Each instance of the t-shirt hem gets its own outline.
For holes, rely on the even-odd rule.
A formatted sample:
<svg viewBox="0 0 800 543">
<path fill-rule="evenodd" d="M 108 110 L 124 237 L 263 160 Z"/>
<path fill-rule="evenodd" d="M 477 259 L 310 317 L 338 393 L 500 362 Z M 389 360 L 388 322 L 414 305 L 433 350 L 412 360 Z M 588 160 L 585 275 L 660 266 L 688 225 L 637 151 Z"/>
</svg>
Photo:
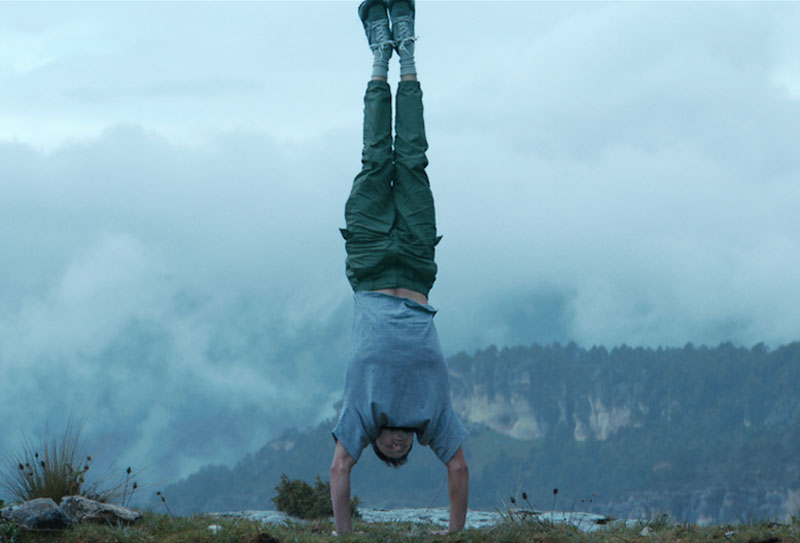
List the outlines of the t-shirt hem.
<svg viewBox="0 0 800 543">
<path fill-rule="evenodd" d="M 465 430 L 463 435 L 458 439 L 454 442 L 456 443 L 452 449 L 447 451 L 445 455 L 438 457 L 441 462 L 446 465 L 455 455 L 461 447 L 462 447 L 468 436 Z"/>
<path fill-rule="evenodd" d="M 332 437 L 336 443 L 341 443 L 347 452 L 356 462 L 359 460 L 361 453 L 363 449 L 358 450 L 356 454 L 354 450 L 351 450 L 352 445 L 343 440 L 338 437 L 335 432 L 331 432 Z"/>
</svg>

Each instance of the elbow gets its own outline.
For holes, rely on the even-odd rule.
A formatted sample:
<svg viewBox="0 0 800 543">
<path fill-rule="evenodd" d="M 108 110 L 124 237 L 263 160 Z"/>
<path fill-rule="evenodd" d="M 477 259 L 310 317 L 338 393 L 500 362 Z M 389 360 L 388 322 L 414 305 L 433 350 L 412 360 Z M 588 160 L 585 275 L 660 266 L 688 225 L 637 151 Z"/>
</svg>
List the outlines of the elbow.
<svg viewBox="0 0 800 543">
<path fill-rule="evenodd" d="M 329 477 L 330 475 L 330 480 L 339 479 L 350 475 L 351 467 L 345 462 L 335 459 L 332 464 L 330 470 Z"/>
</svg>

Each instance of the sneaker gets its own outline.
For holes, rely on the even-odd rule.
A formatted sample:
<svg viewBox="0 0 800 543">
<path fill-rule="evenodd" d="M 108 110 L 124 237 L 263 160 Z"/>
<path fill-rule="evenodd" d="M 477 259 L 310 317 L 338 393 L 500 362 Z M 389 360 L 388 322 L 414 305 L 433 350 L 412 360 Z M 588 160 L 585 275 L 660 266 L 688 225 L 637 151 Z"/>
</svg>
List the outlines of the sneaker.
<svg viewBox="0 0 800 543">
<path fill-rule="evenodd" d="M 413 45 L 416 38 L 414 31 L 415 5 L 414 0 L 387 0 L 388 8 L 392 16 L 392 36 L 395 47 L 399 53 L 409 53 L 413 56 Z"/>
<path fill-rule="evenodd" d="M 391 32 L 389 26 L 389 20 L 384 0 L 365 0 L 358 6 L 358 14 L 363 24 L 370 48 L 377 54 L 383 49 L 388 47 L 391 55 L 391 49 L 393 45 L 391 38 Z M 376 6 L 382 7 L 383 16 L 375 16 L 375 10 L 371 9 Z"/>
</svg>

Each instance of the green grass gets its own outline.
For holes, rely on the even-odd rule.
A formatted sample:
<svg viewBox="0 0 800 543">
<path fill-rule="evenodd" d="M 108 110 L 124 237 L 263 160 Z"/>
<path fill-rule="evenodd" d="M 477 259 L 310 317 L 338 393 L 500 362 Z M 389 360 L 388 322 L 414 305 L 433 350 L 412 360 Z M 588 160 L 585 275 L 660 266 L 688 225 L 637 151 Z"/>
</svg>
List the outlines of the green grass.
<svg viewBox="0 0 800 543">
<path fill-rule="evenodd" d="M 334 539 L 346 543 L 424 543 L 447 542 L 471 543 L 682 543 L 718 542 L 743 543 L 781 543 L 800 542 L 800 518 L 789 524 L 778 524 L 766 522 L 732 526 L 701 527 L 689 524 L 651 523 L 649 535 L 641 535 L 646 523 L 630 527 L 619 524 L 610 525 L 595 533 L 587 534 L 568 526 L 546 525 L 536 522 L 505 522 L 491 528 L 473 529 L 444 536 L 431 534 L 439 527 L 406 523 L 374 523 L 354 522 L 354 533 Z M 214 517 L 202 515 L 175 518 L 150 512 L 134 525 L 127 527 L 84 524 L 59 532 L 18 532 L 15 543 L 43 543 L 47 542 L 84 543 L 320 543 L 332 541 L 333 524 L 327 520 L 304 523 L 262 524 L 253 521 Z M 222 527 L 216 534 L 208 529 L 212 524 Z"/>
</svg>

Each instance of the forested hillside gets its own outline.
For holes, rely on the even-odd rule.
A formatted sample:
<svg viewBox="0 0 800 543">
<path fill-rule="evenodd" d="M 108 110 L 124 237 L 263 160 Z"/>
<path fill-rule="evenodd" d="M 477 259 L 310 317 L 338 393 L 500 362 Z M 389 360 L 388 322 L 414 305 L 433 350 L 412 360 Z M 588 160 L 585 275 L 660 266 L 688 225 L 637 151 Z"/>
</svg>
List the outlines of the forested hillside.
<svg viewBox="0 0 800 543">
<path fill-rule="evenodd" d="M 800 343 L 770 351 L 761 344 L 749 349 L 724 344 L 714 348 L 686 346 L 680 349 L 602 348 L 583 349 L 574 344 L 481 350 L 472 355 L 462 353 L 449 359 L 454 404 L 471 433 L 464 447 L 471 469 L 471 507 L 478 509 L 502 508 L 502 500 L 525 490 L 538 507 L 568 509 L 591 510 L 623 517 L 643 517 L 667 511 L 677 519 L 705 523 L 782 517 L 800 510 L 800 385 Z M 334 421 L 327 421 L 314 429 L 290 432 L 240 461 L 235 467 L 208 467 L 166 490 L 173 508 L 183 512 L 273 508 L 270 498 L 282 472 L 293 478 L 311 479 L 317 473 L 326 478 L 334 443 L 329 433 Z M 429 450 L 416 446 L 406 467 L 394 471 L 378 463 L 370 451 L 365 451 L 353 474 L 353 489 L 367 507 L 446 505 L 447 494 L 444 469 Z"/>
</svg>

